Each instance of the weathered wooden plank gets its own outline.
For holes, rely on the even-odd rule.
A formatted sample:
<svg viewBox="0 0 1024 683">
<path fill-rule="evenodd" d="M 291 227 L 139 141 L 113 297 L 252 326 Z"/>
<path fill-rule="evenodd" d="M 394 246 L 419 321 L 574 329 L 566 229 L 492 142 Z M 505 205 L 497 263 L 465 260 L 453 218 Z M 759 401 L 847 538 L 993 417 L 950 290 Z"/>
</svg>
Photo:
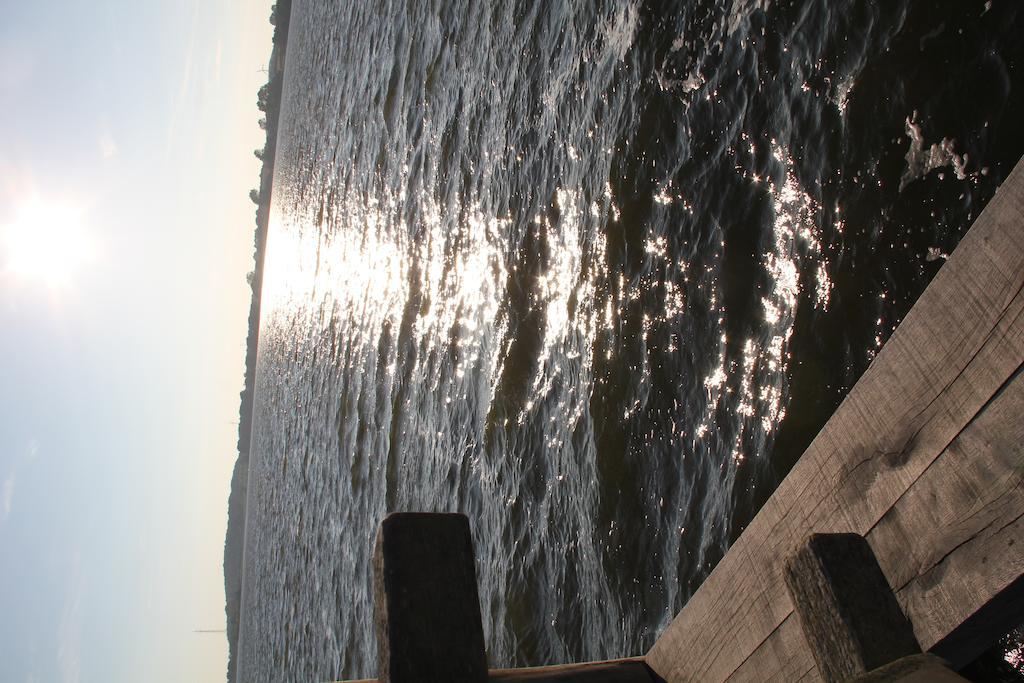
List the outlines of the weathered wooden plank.
<svg viewBox="0 0 1024 683">
<path fill-rule="evenodd" d="M 482 683 L 487 680 L 487 668 L 475 570 L 475 561 L 468 519 L 462 514 L 394 513 L 382 521 L 375 551 L 375 598 L 379 660 L 378 678 L 383 683 Z"/>
<path fill-rule="evenodd" d="M 626 658 L 626 659 L 548 666 L 511 669 L 491 669 L 488 674 L 488 681 L 500 681 L 511 683 L 522 681 L 533 683 L 655 683 L 642 658 Z M 358 681 L 351 681 L 343 683 L 378 683 L 376 679 L 365 679 Z"/>
<path fill-rule="evenodd" d="M 1007 525 L 995 524 L 951 553 L 940 565 L 916 579 L 899 593 L 899 597 L 918 623 L 917 627 L 928 643 L 937 642 L 976 610 L 985 604 L 984 599 L 996 595 L 1001 587 L 1007 587 L 1024 574 L 1024 561 L 1017 542 L 1024 538 L 1024 517 L 1019 516 Z M 1006 627 L 992 631 L 993 638 L 1005 633 Z"/>
<path fill-rule="evenodd" d="M 988 600 L 1024 574 L 1024 376 L 1019 370 L 870 532 L 869 539 L 907 614 L 911 616 L 920 643 L 927 649 L 946 636 Z M 1009 626 L 992 621 L 992 632 L 975 639 L 978 646 L 1002 634 Z M 951 653 L 958 659 L 971 659 L 977 652 Z"/>
<path fill-rule="evenodd" d="M 796 614 L 792 612 L 750 655 L 729 678 L 730 682 L 743 683 L 793 683 L 799 681 L 812 681 L 816 683 L 821 680 L 817 667 L 806 642 Z"/>
<path fill-rule="evenodd" d="M 494 669 L 489 672 L 489 681 L 502 681 L 510 683 L 521 681 L 535 683 L 654 683 L 642 657 L 622 660 L 512 669 Z"/>
<path fill-rule="evenodd" d="M 873 544 L 883 544 L 878 557 L 887 559 L 886 574 L 901 578 L 899 585 L 910 580 L 902 574 L 912 574 L 911 598 L 905 590 L 901 595 L 905 610 L 913 615 L 923 642 L 928 648 L 1022 573 L 1021 547 L 1011 550 L 1021 535 L 1019 521 L 1022 510 L 1021 470 L 1024 465 L 1021 452 L 1023 422 L 1022 381 L 1019 374 L 982 410 L 877 526 L 871 536 Z M 970 659 L 1012 624 L 1004 620 L 988 619 L 987 635 L 973 635 L 974 649 L 962 662 Z M 896 520 L 905 520 L 901 535 L 880 541 L 885 532 L 891 536 Z M 986 557 L 998 558 L 996 568 L 982 569 Z M 792 655 L 798 643 L 784 650 Z M 1000 534 L 986 538 L 994 529 Z"/>
<path fill-rule="evenodd" d="M 957 437 L 874 527 L 869 536 L 887 576 L 898 591 L 917 577 L 936 567 L 952 548 L 968 541 L 1015 509 L 1013 499 L 1021 495 L 1019 488 L 1024 467 L 1021 442 L 1024 438 L 1024 376 L 1018 373 L 994 396 Z"/>
<path fill-rule="evenodd" d="M 978 472 L 974 480 L 959 484 L 974 492 L 988 492 L 991 503 L 989 509 L 1014 509 L 1007 498 L 998 494 L 1004 489 L 1020 496 L 1019 474 L 1020 468 L 1019 449 L 1024 437 L 1014 435 L 1013 429 L 1021 430 L 1022 424 L 1014 415 L 1024 415 L 1024 411 L 1010 407 L 1009 398 L 1015 389 L 993 398 L 991 403 L 949 447 L 948 451 L 958 454 L 959 458 L 942 468 L 927 471 L 921 482 L 926 484 L 934 477 L 935 486 L 928 489 L 921 487 L 921 495 L 905 496 L 889 514 L 918 523 L 908 528 L 906 535 L 892 544 L 891 548 L 880 550 L 880 558 L 898 558 L 906 555 L 906 551 L 938 529 L 952 529 L 962 525 L 947 517 L 937 518 L 931 515 L 946 512 L 939 494 L 948 482 L 974 469 Z M 795 615 L 791 613 L 743 662 L 728 680 L 734 681 L 816 681 L 820 680 Z M 993 458 L 989 453 L 968 447 L 970 443 L 986 442 L 992 445 L 1004 443 L 1009 440 L 1017 450 L 999 447 L 999 452 L 1011 468 L 1017 463 L 1018 475 L 1016 479 L 995 476 L 984 462 Z M 962 542 L 964 538 L 947 535 L 936 537 L 945 541 L 939 546 L 945 550 L 933 549 L 932 555 L 939 558 Z M 892 520 L 872 530 L 872 546 L 880 530 L 892 524 Z M 964 616 L 958 613 L 947 617 L 947 623 L 955 625 Z M 896 573 L 893 561 L 883 564 L 887 574 Z M 991 595 L 994 587 L 978 589 L 976 595 Z M 926 647 L 931 647 L 935 641 L 927 633 L 923 640 Z M 1001 441 L 992 441 L 992 433 L 1005 432 Z M 915 610 L 928 612 L 935 606 L 923 604 Z M 1008 546 L 1022 550 L 1024 546 L 1007 539 Z M 989 642 L 991 637 L 974 638 L 977 643 Z M 1018 555 L 1004 560 L 1019 565 Z M 1020 377 L 1013 381 L 1013 387 L 1019 387 Z M 911 486 L 908 493 L 919 489 Z M 1001 583 L 996 575 L 994 584 Z M 935 462 L 944 462 L 944 456 Z M 975 521 L 981 518 L 974 514 Z"/>
<path fill-rule="evenodd" d="M 910 623 L 902 611 L 867 541 L 858 534 L 813 534 L 785 564 L 785 580 L 805 637 L 823 679 L 829 683 L 838 683 L 902 658 L 922 652 Z"/>
<path fill-rule="evenodd" d="M 1020 364 L 1024 353 L 1024 295 L 1024 164 L 1019 163 L 950 259 L 841 406 L 761 512 L 647 655 L 648 665 L 668 681 L 721 681 L 735 672 L 793 611 L 782 584 L 778 556 L 789 554 L 808 533 L 838 531 L 866 533 L 948 445 Z"/>
<path fill-rule="evenodd" d="M 941 564 L 943 559 L 971 549 L 968 541 L 991 526 L 992 510 L 1001 509 L 1005 512 L 1021 505 L 1008 497 L 1020 497 L 1024 435 L 1021 376 L 1017 375 L 982 411 L 870 532 L 868 538 L 884 571 L 900 599 L 899 590 L 927 573 L 927 568 Z M 820 681 L 810 650 L 805 647 L 795 613 L 789 615 L 731 676 L 729 681 Z M 936 646 L 935 637 L 925 626 L 934 618 L 943 622 L 933 633 L 947 632 L 966 618 L 965 607 L 978 604 L 1000 586 L 999 574 L 987 575 L 989 583 L 972 597 L 959 602 L 919 600 L 917 606 L 908 606 L 906 597 L 900 600 L 906 613 L 925 614 L 914 619 L 916 632 L 925 649 Z M 968 638 L 967 658 L 992 641 L 992 630 L 1006 632 L 1005 619 L 986 615 Z M 1015 543 L 1012 535 L 1005 538 L 1006 548 L 994 547 L 991 557 L 1001 556 L 1000 561 L 1012 571 L 1020 571 L 1024 542 L 1018 530 Z M 956 576 L 946 575 L 955 590 L 970 590 L 972 580 L 985 577 L 972 571 L 973 578 L 962 582 Z M 957 496 L 973 503 L 955 514 L 950 498 Z M 960 665 L 956 654 L 965 648 L 961 645 L 940 653 Z M 1020 599 L 1005 611 L 1010 615 L 1020 615 Z M 959 611 L 944 612 L 945 605 L 960 604 Z"/>
</svg>

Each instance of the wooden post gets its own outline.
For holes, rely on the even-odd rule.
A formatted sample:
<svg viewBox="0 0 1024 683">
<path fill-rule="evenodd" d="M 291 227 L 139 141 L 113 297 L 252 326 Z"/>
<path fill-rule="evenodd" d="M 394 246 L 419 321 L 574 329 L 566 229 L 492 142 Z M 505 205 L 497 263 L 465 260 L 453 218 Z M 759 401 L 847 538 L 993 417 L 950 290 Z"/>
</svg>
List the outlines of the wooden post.
<svg viewBox="0 0 1024 683">
<path fill-rule="evenodd" d="M 487 679 L 487 666 L 475 571 L 475 561 L 468 519 L 462 514 L 396 513 L 388 516 L 381 524 L 375 549 L 375 575 L 374 579 L 379 672 L 379 683 L 484 683 Z"/>
<path fill-rule="evenodd" d="M 857 534 L 813 534 L 786 564 L 785 580 L 806 639 L 823 679 L 829 683 L 842 681 L 877 668 L 901 658 L 922 652 L 910 623 L 904 615 L 867 541 Z"/>
</svg>

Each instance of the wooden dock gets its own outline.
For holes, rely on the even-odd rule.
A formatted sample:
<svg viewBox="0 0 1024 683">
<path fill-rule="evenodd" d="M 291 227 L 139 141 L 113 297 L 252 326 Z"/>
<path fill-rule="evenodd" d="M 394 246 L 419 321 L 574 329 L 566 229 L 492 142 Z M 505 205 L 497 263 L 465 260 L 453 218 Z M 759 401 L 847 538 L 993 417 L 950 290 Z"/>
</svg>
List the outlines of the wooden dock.
<svg viewBox="0 0 1024 683">
<path fill-rule="evenodd" d="M 786 562 L 807 546 L 811 534 L 851 533 L 867 539 L 866 554 L 873 554 L 921 648 L 957 666 L 969 662 L 1024 615 L 1024 273 L 1024 160 L 1018 164 L 875 360 L 760 512 L 644 658 L 604 663 L 490 672 L 490 680 L 719 682 L 724 681 L 819 681 L 823 677 L 801 625 L 786 580 Z M 917 655 L 909 663 L 931 665 L 927 656 Z"/>
<path fill-rule="evenodd" d="M 876 358 L 767 503 L 646 656 L 647 664 L 668 682 L 787 681 L 818 680 L 818 673 L 786 590 L 780 559 L 790 556 L 812 532 L 852 532 L 866 536 L 923 649 L 936 651 L 955 665 L 964 664 L 1011 627 L 1021 614 L 1021 578 L 1024 568 L 1024 290 L 1024 161 L 1019 163 Z M 969 619 L 984 608 L 980 624 Z"/>
</svg>

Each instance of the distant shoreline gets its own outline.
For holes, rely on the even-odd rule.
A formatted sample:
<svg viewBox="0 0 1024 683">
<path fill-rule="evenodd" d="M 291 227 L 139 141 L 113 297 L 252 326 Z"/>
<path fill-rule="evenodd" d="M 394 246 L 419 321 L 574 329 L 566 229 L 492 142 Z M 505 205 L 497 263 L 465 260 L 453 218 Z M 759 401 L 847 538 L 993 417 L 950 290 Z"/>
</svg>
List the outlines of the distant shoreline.
<svg viewBox="0 0 1024 683">
<path fill-rule="evenodd" d="M 249 315 L 243 390 L 240 395 L 238 453 L 232 476 L 228 505 L 228 518 L 224 552 L 225 607 L 229 651 L 227 681 L 231 683 L 236 679 L 237 658 L 244 569 L 244 547 L 255 376 L 259 337 L 263 275 L 280 113 L 292 0 L 279 0 L 272 9 L 271 22 L 274 26 L 273 45 L 268 67 L 268 82 L 260 88 L 257 96 L 258 106 L 265 114 L 266 141 L 263 149 L 255 153 L 263 161 L 259 189 L 251 192 L 250 197 L 256 205 L 256 227 L 254 235 L 254 269 L 247 277 L 252 293 Z"/>
</svg>

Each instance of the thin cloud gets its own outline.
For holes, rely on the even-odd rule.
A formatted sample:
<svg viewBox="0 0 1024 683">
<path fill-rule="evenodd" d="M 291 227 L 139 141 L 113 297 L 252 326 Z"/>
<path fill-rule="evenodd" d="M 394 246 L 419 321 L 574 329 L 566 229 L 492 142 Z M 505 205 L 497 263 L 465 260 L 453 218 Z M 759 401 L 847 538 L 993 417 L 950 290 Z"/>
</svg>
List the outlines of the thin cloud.
<svg viewBox="0 0 1024 683">
<path fill-rule="evenodd" d="M 215 80 L 218 84 L 221 82 L 221 78 L 223 54 L 224 45 L 222 40 L 218 39 L 216 43 L 214 62 L 214 74 Z"/>
<path fill-rule="evenodd" d="M 196 50 L 196 40 L 198 31 L 200 2 L 196 1 L 192 4 L 191 26 L 189 32 L 181 80 L 178 92 L 172 104 L 168 124 L 165 152 L 165 158 L 169 156 L 176 140 L 176 129 L 180 118 L 183 114 L 185 103 L 191 88 L 194 55 Z"/>
<path fill-rule="evenodd" d="M 21 457 L 13 465 L 0 486 L 0 524 L 6 523 L 11 514 L 18 476 L 18 465 L 25 466 L 26 458 L 29 464 L 38 458 L 40 447 L 37 439 L 33 437 L 29 441 L 26 455 Z"/>
<path fill-rule="evenodd" d="M 0 86 L 6 91 L 12 91 L 23 87 L 30 87 L 37 68 L 38 57 L 36 48 L 32 47 L 27 38 L 17 39 L 11 39 L 6 36 L 0 44 Z"/>
<path fill-rule="evenodd" d="M 0 490 L 0 516 L 0 521 L 6 522 L 9 517 L 11 512 L 16 481 L 17 470 L 13 468 L 5 479 Z"/>
<path fill-rule="evenodd" d="M 69 576 L 68 591 L 58 628 L 57 664 L 62 683 L 81 683 L 81 637 L 83 581 L 80 556 L 77 551 L 72 555 Z"/>
</svg>

